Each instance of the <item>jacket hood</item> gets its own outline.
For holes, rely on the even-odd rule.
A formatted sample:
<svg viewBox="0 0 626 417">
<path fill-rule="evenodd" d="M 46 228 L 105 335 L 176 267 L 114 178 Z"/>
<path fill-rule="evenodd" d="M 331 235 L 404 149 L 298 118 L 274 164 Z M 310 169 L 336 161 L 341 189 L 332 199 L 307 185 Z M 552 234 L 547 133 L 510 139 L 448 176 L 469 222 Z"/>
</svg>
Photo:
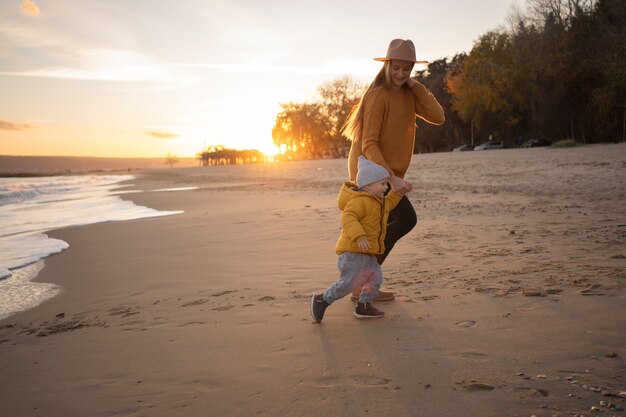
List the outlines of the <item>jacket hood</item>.
<svg viewBox="0 0 626 417">
<path fill-rule="evenodd" d="M 337 201 L 339 209 L 343 211 L 349 201 L 355 198 L 367 196 L 373 198 L 373 196 L 367 192 L 359 190 L 357 185 L 351 182 L 345 182 L 342 186 L 339 193 Z"/>
</svg>

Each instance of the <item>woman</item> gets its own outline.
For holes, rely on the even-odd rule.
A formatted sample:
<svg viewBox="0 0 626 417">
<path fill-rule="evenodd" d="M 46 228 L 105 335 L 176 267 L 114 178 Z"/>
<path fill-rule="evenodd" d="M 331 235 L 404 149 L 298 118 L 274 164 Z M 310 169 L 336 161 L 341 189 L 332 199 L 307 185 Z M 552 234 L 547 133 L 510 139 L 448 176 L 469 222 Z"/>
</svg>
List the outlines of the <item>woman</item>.
<svg viewBox="0 0 626 417">
<path fill-rule="evenodd" d="M 431 93 L 421 84 L 409 77 L 416 63 L 428 63 L 424 61 L 416 61 L 415 47 L 411 40 L 393 39 L 389 45 L 386 57 L 374 59 L 385 63 L 360 100 L 352 110 L 344 128 L 343 132 L 352 142 L 349 158 L 349 181 L 356 181 L 358 157 L 362 154 L 369 160 L 382 166 L 390 173 L 390 188 L 402 195 L 412 190 L 412 185 L 404 179 L 412 158 L 415 136 L 416 116 L 430 123 L 439 125 L 445 122 L 444 110 Z M 414 208 L 405 195 L 397 206 L 390 212 L 385 241 L 385 252 L 378 257 L 378 263 L 382 264 L 397 241 L 409 232 L 416 224 L 417 220 Z M 380 291 L 377 301 L 386 301 L 395 299 L 393 293 Z M 356 289 L 351 298 L 358 299 L 359 289 Z"/>
</svg>

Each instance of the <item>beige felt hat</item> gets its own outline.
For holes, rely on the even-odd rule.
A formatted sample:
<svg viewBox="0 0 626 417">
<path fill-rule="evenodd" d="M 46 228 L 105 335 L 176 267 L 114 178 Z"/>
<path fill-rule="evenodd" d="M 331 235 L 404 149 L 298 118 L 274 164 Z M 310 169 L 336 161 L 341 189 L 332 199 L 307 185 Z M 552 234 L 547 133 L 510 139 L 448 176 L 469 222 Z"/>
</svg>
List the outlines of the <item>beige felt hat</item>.
<svg viewBox="0 0 626 417">
<path fill-rule="evenodd" d="M 411 40 L 395 39 L 390 42 L 388 49 L 386 57 L 382 58 L 374 58 L 374 60 L 378 61 L 399 60 L 412 62 L 420 64 L 427 64 L 429 61 L 416 61 L 416 53 L 414 45 Z"/>
</svg>

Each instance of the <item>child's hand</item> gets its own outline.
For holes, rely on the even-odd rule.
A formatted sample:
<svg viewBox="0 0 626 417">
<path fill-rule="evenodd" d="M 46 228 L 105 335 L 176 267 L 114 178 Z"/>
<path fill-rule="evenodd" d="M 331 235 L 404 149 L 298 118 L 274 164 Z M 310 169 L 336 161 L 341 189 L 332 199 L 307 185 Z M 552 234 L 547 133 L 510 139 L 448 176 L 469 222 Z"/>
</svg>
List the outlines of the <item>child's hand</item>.
<svg viewBox="0 0 626 417">
<path fill-rule="evenodd" d="M 369 250 L 371 247 L 368 239 L 364 236 L 361 237 L 357 239 L 357 243 L 360 249 L 360 250 L 365 251 Z"/>
</svg>

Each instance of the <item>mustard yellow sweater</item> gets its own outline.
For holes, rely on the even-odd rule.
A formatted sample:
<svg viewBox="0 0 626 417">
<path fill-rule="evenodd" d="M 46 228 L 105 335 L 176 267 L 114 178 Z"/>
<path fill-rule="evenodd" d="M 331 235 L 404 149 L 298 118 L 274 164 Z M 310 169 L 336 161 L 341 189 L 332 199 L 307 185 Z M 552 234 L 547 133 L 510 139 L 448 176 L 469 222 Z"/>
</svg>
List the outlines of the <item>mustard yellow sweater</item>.
<svg viewBox="0 0 626 417">
<path fill-rule="evenodd" d="M 357 163 L 359 155 L 364 155 L 367 159 L 384 167 L 392 174 L 403 179 L 411 161 L 414 145 L 416 124 L 416 115 L 432 124 L 442 124 L 445 120 L 444 112 L 441 106 L 430 92 L 418 82 L 411 88 L 406 84 L 398 91 L 394 91 L 383 86 L 373 88 L 363 97 L 364 117 L 361 137 L 353 142 L 351 148 L 349 156 L 349 179 L 355 182 L 358 169 Z"/>
</svg>

